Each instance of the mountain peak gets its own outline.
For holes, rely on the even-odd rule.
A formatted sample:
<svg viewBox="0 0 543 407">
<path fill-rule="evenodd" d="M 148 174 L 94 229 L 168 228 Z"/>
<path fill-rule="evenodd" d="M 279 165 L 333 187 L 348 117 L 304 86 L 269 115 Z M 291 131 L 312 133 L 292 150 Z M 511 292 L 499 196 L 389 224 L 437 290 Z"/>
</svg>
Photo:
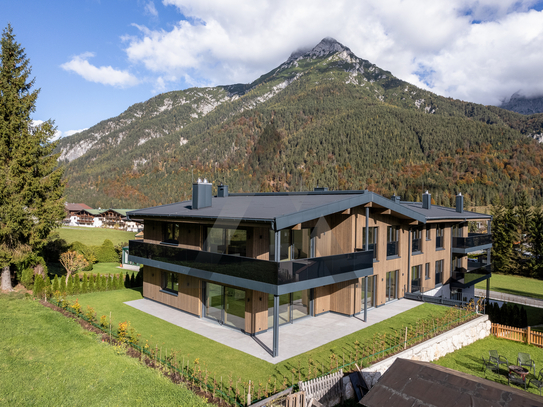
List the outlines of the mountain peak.
<svg viewBox="0 0 543 407">
<path fill-rule="evenodd" d="M 310 58 L 321 57 L 338 52 L 346 51 L 351 52 L 351 50 L 340 43 L 333 38 L 329 37 L 326 37 L 319 42 L 315 47 L 311 49 L 305 48 L 299 49 L 293 52 L 287 61 L 291 61 L 300 58 Z"/>
</svg>

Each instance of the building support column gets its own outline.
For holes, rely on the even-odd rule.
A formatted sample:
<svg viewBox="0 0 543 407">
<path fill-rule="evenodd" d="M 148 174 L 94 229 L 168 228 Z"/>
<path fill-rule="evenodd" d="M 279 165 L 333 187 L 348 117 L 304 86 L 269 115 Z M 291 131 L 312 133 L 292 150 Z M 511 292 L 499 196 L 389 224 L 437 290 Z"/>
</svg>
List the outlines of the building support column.
<svg viewBox="0 0 543 407">
<path fill-rule="evenodd" d="M 487 306 L 489 305 L 490 287 L 490 278 L 486 280 L 486 300 Z M 487 312 L 486 312 L 484 313 L 489 313 Z"/>
<path fill-rule="evenodd" d="M 411 242 L 412 244 L 411 235 L 411 230 L 409 230 L 408 233 L 408 261 L 407 280 L 407 292 L 410 293 L 411 291 Z"/>
<path fill-rule="evenodd" d="M 277 357 L 278 355 L 279 339 L 279 295 L 274 295 L 274 299 L 273 322 L 273 344 L 272 357 Z"/>
<path fill-rule="evenodd" d="M 368 322 L 367 317 L 367 304 L 368 286 L 368 276 L 364 277 L 364 322 Z"/>
<path fill-rule="evenodd" d="M 366 224 L 365 233 L 365 246 L 364 250 L 367 251 L 369 251 L 369 207 L 366 207 L 365 210 L 365 220 Z"/>
</svg>

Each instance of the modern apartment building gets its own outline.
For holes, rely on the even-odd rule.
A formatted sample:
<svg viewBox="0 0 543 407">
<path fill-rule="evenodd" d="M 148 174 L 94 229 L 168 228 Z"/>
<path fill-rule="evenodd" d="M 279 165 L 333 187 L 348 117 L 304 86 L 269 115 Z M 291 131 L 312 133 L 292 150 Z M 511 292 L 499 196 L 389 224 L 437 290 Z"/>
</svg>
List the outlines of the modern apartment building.
<svg viewBox="0 0 543 407">
<path fill-rule="evenodd" d="M 273 328 L 273 354 L 277 356 L 279 326 L 306 317 L 318 317 L 321 313 L 334 312 L 350 316 L 362 313 L 367 321 L 367 309 L 383 306 L 409 293 L 423 293 L 461 299 L 472 294 L 474 283 L 490 278 L 490 251 L 492 244 L 490 226 L 485 234 L 468 233 L 469 222 L 490 223 L 491 216 L 463 210 L 463 196 L 457 195 L 455 209 L 432 205 L 430 193 L 423 194 L 422 202 L 404 202 L 395 196 L 390 199 L 368 191 L 328 191 L 321 187 L 312 192 L 280 193 L 228 194 L 227 186 L 219 185 L 217 196 L 212 196 L 212 185 L 206 182 L 193 184 L 193 200 L 129 212 L 128 216 L 144 220 L 145 239 L 129 243 L 129 260 L 144 265 L 144 297 L 170 306 L 199 317 L 209 318 L 253 336 Z M 477 262 L 468 261 L 468 252 L 484 253 Z"/>
</svg>

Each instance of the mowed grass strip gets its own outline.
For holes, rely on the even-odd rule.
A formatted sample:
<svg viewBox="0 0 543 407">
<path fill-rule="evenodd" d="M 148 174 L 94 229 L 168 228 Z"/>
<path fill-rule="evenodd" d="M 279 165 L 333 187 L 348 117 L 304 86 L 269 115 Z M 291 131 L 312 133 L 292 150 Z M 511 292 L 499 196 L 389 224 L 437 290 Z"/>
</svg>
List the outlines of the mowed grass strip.
<svg viewBox="0 0 543 407">
<path fill-rule="evenodd" d="M 78 241 L 88 246 L 99 246 L 103 244 L 104 240 L 108 239 L 112 241 L 114 245 L 134 240 L 136 233 L 106 228 L 77 227 L 69 226 L 64 226 L 56 230 L 58 233 L 60 238 L 64 239 L 69 244 Z"/>
<path fill-rule="evenodd" d="M 310 358 L 313 362 L 312 377 L 316 368 L 328 371 L 330 367 L 330 356 L 335 353 L 341 366 L 344 354 L 346 362 L 355 356 L 355 341 L 358 341 L 367 353 L 374 343 L 378 347 L 377 336 L 387 335 L 387 341 L 391 340 L 393 333 L 397 331 L 404 332 L 406 325 L 415 328 L 422 318 L 439 317 L 445 314 L 447 308 L 439 305 L 425 304 L 310 351 L 277 364 L 272 364 L 199 335 L 128 306 L 123 302 L 142 299 L 141 290 L 126 289 L 118 291 L 83 294 L 78 296 L 79 302 L 85 311 L 88 305 L 93 307 L 99 315 L 112 315 L 113 324 L 117 327 L 119 322 L 129 321 L 140 335 L 144 345 L 147 339 L 150 346 L 169 353 L 173 350 L 178 351 L 178 360 L 189 360 L 191 365 L 196 358 L 209 369 L 211 376 L 227 378 L 232 375 L 234 380 L 241 378 L 242 382 L 265 383 L 270 379 L 272 384 L 277 380 L 277 387 L 281 386 L 283 379 L 287 378 L 288 385 L 298 381 L 298 368 L 304 375 L 308 373 L 308 362 Z M 367 317 L 371 318 L 371 310 Z"/>
<path fill-rule="evenodd" d="M 34 301 L 21 298 L 16 295 L 0 294 L 0 328 L 2 332 L 2 345 L 0 349 L 0 405 L 98 406 L 121 405 L 164 405 L 202 406 L 207 405 L 204 400 L 182 386 L 174 384 L 159 373 L 140 364 L 137 359 L 132 359 L 113 347 L 101 342 L 97 335 L 83 330 L 78 323 Z"/>
<path fill-rule="evenodd" d="M 524 296 L 535 298 L 543 300 L 543 281 L 541 280 L 525 277 L 516 276 L 493 273 L 490 279 L 490 290 L 508 294 Z M 486 281 L 476 284 L 476 288 L 486 289 Z"/>
<path fill-rule="evenodd" d="M 434 362 L 439 365 L 497 382 L 508 385 L 506 366 L 502 366 L 499 374 L 488 370 L 484 371 L 482 357 L 488 358 L 489 354 L 489 350 L 497 350 L 500 355 L 506 357 L 509 363 L 513 365 L 517 365 L 517 357 L 519 352 L 528 353 L 535 362 L 536 366 L 536 375 L 543 366 L 543 349 L 535 346 L 489 336 L 443 357 Z M 539 391 L 532 387 L 526 389 L 530 392 L 539 395 Z M 527 376 L 528 382 L 533 376 L 533 372 Z"/>
</svg>

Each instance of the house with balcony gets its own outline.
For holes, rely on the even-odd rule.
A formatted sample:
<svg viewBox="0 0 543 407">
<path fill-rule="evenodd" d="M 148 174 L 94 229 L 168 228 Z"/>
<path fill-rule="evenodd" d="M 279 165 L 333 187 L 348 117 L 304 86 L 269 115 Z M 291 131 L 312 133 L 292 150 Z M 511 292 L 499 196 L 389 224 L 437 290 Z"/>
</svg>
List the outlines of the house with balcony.
<svg viewBox="0 0 543 407">
<path fill-rule="evenodd" d="M 491 216 L 464 210 L 463 197 L 458 194 L 455 208 L 432 205 L 430 193 L 425 193 L 421 202 L 405 202 L 395 195 L 390 199 L 369 191 L 327 191 L 324 187 L 308 192 L 280 193 L 243 193 L 229 194 L 227 186 L 220 185 L 213 197 L 211 183 L 200 182 L 193 185 L 193 200 L 127 212 L 128 217 L 143 219 L 146 238 L 129 242 L 129 260 L 143 265 L 143 296 L 201 318 L 207 318 L 254 336 L 273 328 L 273 355 L 278 356 L 279 326 L 302 318 L 313 317 L 329 312 L 351 316 L 359 314 L 367 321 L 369 309 L 382 306 L 412 293 L 423 293 L 443 298 L 464 297 L 473 291 L 473 285 L 490 277 L 490 251 L 492 244 L 489 225 L 487 234 L 468 235 L 468 222 L 485 222 L 490 225 Z M 484 254 L 475 265 L 468 261 L 468 254 L 476 251 Z"/>
</svg>

